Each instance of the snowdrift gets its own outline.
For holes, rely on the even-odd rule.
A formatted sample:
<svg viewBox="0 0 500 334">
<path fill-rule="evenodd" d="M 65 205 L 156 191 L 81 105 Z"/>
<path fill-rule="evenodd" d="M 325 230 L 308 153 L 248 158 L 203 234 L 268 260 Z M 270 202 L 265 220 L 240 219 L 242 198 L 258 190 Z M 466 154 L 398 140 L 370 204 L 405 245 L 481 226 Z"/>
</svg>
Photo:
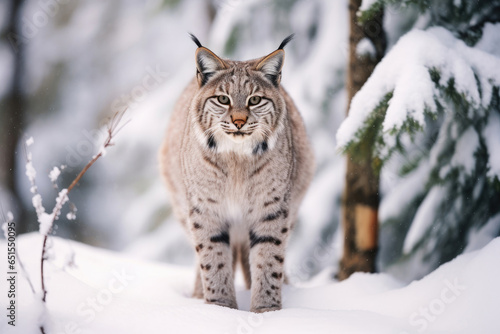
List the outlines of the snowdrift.
<svg viewBox="0 0 500 334">
<path fill-rule="evenodd" d="M 398 333 L 500 333 L 498 314 L 500 307 L 500 291 L 498 284 L 500 277 L 500 238 L 495 239 L 481 250 L 463 255 L 442 266 L 424 278 L 405 286 L 386 274 L 356 274 L 344 282 L 332 281 L 327 270 L 308 283 L 300 286 L 285 286 L 283 293 L 283 310 L 264 314 L 255 314 L 248 312 L 250 301 L 249 291 L 244 290 L 242 282 L 237 282 L 237 296 L 240 311 L 207 304 L 189 297 L 194 279 L 194 268 L 160 263 L 147 262 L 71 241 L 54 237 L 47 269 L 47 311 L 44 315 L 40 303 L 33 295 L 25 278 L 18 274 L 16 308 L 16 327 L 8 326 L 5 316 L 7 305 L 6 288 L 2 288 L 1 308 L 3 312 L 0 333 L 39 333 L 39 324 L 43 319 L 47 333 L 218 333 Z M 39 266 L 42 237 L 38 232 L 18 237 L 17 248 L 36 290 L 40 290 Z M 2 261 L 3 273 L 7 272 L 6 261 Z M 0 249 L 7 251 L 4 240 L 0 245 Z"/>
</svg>

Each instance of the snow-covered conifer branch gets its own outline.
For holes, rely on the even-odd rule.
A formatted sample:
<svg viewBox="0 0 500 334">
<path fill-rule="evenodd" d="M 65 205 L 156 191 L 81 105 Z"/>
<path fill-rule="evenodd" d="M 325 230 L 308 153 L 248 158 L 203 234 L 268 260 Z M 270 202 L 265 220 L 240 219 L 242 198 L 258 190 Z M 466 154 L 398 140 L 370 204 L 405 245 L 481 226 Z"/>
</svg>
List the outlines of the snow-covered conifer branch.
<svg viewBox="0 0 500 334">
<path fill-rule="evenodd" d="M 465 98 L 470 107 L 487 109 L 492 99 L 494 87 L 500 85 L 500 74 L 494 69 L 500 67 L 500 60 L 492 55 L 469 47 L 463 42 L 455 38 L 450 32 L 443 28 L 434 28 L 427 31 L 414 30 L 402 37 L 375 69 L 372 75 L 363 87 L 353 98 L 347 119 L 343 122 L 337 133 L 338 148 L 345 151 L 354 143 L 362 141 L 371 129 L 368 120 L 380 117 L 381 110 L 377 109 L 387 96 L 392 94 L 386 105 L 378 132 L 379 137 L 374 148 L 374 155 L 385 161 L 398 145 L 401 136 L 423 130 L 427 116 L 435 117 L 440 109 L 447 104 L 444 90 L 453 91 Z"/>
<path fill-rule="evenodd" d="M 403 227 L 394 228 L 395 233 L 405 240 L 400 253 L 409 258 L 418 254 L 435 266 L 456 256 L 465 246 L 444 248 L 439 245 L 465 245 L 467 241 L 467 231 L 473 227 L 481 227 L 500 211 L 497 204 L 500 197 L 500 160 L 497 155 L 500 132 L 500 57 L 485 47 L 498 35 L 499 25 L 486 24 L 481 40 L 472 46 L 459 38 L 460 34 L 442 27 L 434 27 L 424 31 L 415 29 L 400 38 L 377 66 L 369 79 L 351 101 L 348 116 L 337 132 L 337 148 L 354 156 L 368 152 L 372 154 L 374 168 L 379 169 L 388 162 L 389 173 L 399 174 L 401 178 L 418 180 L 419 185 L 410 191 L 406 182 L 402 182 L 397 191 L 407 193 L 399 205 L 394 205 L 394 195 L 381 202 L 381 227 L 389 221 L 401 221 Z M 393 211 L 390 216 L 383 212 Z M 400 206 L 401 209 L 386 210 Z"/>
</svg>

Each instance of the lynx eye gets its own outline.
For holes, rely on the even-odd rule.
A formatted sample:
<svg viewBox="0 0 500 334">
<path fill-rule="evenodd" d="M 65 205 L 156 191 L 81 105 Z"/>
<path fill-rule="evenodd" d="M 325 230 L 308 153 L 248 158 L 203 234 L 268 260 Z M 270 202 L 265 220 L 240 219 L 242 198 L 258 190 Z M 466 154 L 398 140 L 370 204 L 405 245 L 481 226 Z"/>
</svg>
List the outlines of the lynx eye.
<svg viewBox="0 0 500 334">
<path fill-rule="evenodd" d="M 228 96 L 226 95 L 219 95 L 217 98 L 218 102 L 224 105 L 228 105 L 230 102 L 230 100 Z"/>
<path fill-rule="evenodd" d="M 259 96 L 253 96 L 251 97 L 250 97 L 249 101 L 249 105 L 256 105 L 260 103 L 261 99 L 261 97 Z"/>
</svg>

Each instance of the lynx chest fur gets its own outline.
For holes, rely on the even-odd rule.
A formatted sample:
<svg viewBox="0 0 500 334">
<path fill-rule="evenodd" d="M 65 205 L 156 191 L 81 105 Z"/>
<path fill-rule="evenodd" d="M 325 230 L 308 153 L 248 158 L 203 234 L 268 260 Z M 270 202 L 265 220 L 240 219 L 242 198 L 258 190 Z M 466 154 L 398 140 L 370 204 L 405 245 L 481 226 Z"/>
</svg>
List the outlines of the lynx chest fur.
<svg viewBox="0 0 500 334">
<path fill-rule="evenodd" d="M 252 289 L 251 311 L 258 312 L 280 309 L 286 243 L 293 226 L 299 206 L 313 174 L 313 157 L 302 120 L 291 99 L 280 85 L 284 54 L 283 48 L 290 38 L 286 39 L 277 50 L 262 58 L 243 62 L 222 59 L 206 48 L 193 36 L 198 46 L 196 53 L 197 75 L 183 93 L 175 107 L 160 154 L 161 167 L 176 215 L 186 229 L 196 251 L 198 260 L 196 281 L 193 295 L 213 304 L 236 308 L 234 285 L 234 272 L 237 262 L 241 264 L 247 287 Z"/>
</svg>

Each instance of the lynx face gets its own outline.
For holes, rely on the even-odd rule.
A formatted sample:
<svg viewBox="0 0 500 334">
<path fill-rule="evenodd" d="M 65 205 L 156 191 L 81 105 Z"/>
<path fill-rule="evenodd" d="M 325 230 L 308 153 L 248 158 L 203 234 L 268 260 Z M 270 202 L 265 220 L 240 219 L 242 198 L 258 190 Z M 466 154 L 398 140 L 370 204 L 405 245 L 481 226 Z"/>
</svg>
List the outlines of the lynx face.
<svg viewBox="0 0 500 334">
<path fill-rule="evenodd" d="M 196 56 L 197 64 L 197 76 L 200 89 L 193 102 L 197 115 L 194 126 L 196 130 L 198 140 L 206 145 L 208 149 L 214 150 L 220 153 L 225 152 L 234 152 L 245 155 L 260 154 L 274 147 L 276 140 L 283 128 L 283 120 L 286 114 L 285 102 L 279 91 L 279 83 L 284 57 L 284 50 L 278 50 L 267 56 L 260 59 L 243 62 L 226 60 L 222 60 L 209 50 L 203 47 L 198 49 Z"/>
</svg>

